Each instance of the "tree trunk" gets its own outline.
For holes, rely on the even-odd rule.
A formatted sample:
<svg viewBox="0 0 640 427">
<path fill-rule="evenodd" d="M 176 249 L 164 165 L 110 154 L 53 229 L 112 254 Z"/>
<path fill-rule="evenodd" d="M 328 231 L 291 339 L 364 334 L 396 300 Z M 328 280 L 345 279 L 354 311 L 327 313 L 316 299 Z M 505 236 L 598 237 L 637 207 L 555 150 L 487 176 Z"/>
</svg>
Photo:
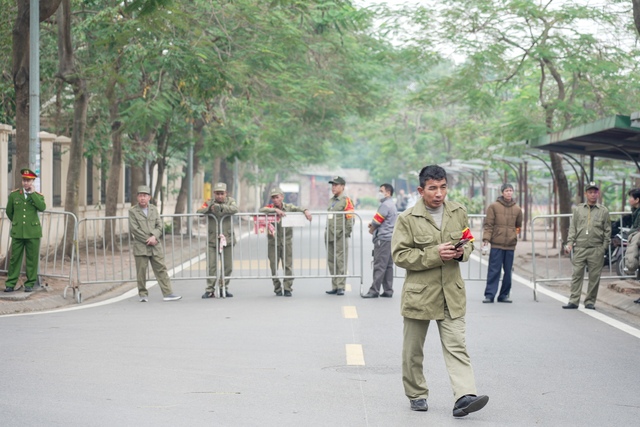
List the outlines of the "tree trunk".
<svg viewBox="0 0 640 427">
<path fill-rule="evenodd" d="M 567 213 L 571 213 L 572 198 L 567 178 L 564 172 L 562 162 L 562 158 L 558 153 L 550 152 L 551 165 L 556 181 L 558 192 L 558 196 L 560 212 L 562 214 Z M 561 218 L 560 223 L 560 229 L 563 245 L 567 241 L 570 218 Z"/>
<path fill-rule="evenodd" d="M 110 163 L 107 180 L 106 191 L 105 216 L 110 217 L 116 216 L 117 212 L 117 206 L 120 187 L 120 182 L 121 168 L 123 156 L 122 149 L 122 140 L 121 123 L 119 120 L 119 101 L 115 93 L 117 85 L 116 79 L 112 79 L 109 83 L 106 93 L 106 96 L 109 101 L 109 111 L 111 126 L 111 132 L 112 146 L 110 154 Z M 117 240 L 113 232 L 115 225 L 110 221 L 106 221 L 104 237 L 107 247 L 111 247 L 111 242 L 117 248 Z M 116 62 L 116 68 L 113 75 L 118 75 L 119 66 Z"/>
<path fill-rule="evenodd" d="M 632 0 L 634 24 L 639 35 L 640 33 L 640 0 Z"/>
<path fill-rule="evenodd" d="M 194 133 L 195 137 L 193 167 L 193 174 L 191 178 L 187 177 L 188 169 L 187 164 L 183 168 L 183 177 L 177 199 L 174 214 L 182 214 L 187 212 L 186 206 L 187 204 L 188 189 L 189 179 L 193 180 L 197 173 L 200 167 L 200 157 L 199 155 L 202 151 L 204 147 L 204 137 L 203 130 L 205 123 L 203 120 L 196 120 L 194 124 Z M 180 230 L 180 222 L 178 218 L 174 218 L 174 225 L 173 229 L 177 231 Z"/>
<path fill-rule="evenodd" d="M 74 56 L 71 35 L 71 13 L 70 0 L 63 0 L 62 5 L 58 11 L 58 34 L 59 78 L 64 82 L 72 86 L 74 94 L 74 111 L 70 152 L 70 158 L 68 170 L 65 203 L 65 211 L 73 213 L 77 219 L 79 206 L 79 187 L 81 172 L 82 160 L 88 101 L 85 79 L 79 75 Z M 67 224 L 67 240 L 64 244 L 66 254 L 71 254 L 74 234 L 74 222 L 70 221 Z"/>
<path fill-rule="evenodd" d="M 23 167 L 29 166 L 29 74 L 30 36 L 29 32 L 30 14 L 30 0 L 17 0 L 17 12 L 12 33 L 12 72 L 16 103 L 16 163 L 13 170 L 15 183 L 20 183 L 21 179 L 19 170 Z M 40 0 L 40 22 L 46 20 L 57 10 L 61 0 Z"/>
</svg>

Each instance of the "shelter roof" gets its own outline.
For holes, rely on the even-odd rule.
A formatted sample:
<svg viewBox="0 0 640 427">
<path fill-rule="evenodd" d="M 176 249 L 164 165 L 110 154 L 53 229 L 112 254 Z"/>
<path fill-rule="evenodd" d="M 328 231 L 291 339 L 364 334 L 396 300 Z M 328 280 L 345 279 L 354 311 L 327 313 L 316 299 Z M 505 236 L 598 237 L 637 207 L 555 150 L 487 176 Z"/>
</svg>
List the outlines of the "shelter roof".
<svg viewBox="0 0 640 427">
<path fill-rule="evenodd" d="M 570 153 L 609 159 L 626 160 L 632 160 L 637 163 L 640 159 L 640 123 L 636 122 L 636 114 L 629 116 L 617 115 L 604 118 L 594 122 L 539 137 L 528 141 L 528 145 L 532 148 L 563 153 Z"/>
</svg>

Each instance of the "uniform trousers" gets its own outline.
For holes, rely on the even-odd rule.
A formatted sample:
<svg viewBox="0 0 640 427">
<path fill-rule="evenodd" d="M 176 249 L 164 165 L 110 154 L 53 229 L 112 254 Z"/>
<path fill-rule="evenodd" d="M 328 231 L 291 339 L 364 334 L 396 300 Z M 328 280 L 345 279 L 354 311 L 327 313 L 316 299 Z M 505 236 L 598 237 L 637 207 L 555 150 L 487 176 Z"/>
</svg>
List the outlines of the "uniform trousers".
<svg viewBox="0 0 640 427">
<path fill-rule="evenodd" d="M 277 251 L 276 248 L 276 239 L 270 237 L 268 240 L 268 258 L 270 263 L 270 267 L 273 278 L 274 292 L 281 292 L 281 283 L 280 279 L 276 277 L 279 264 L 283 266 L 285 276 L 293 276 L 292 261 L 292 242 L 291 238 L 283 240 L 280 238 L 277 243 Z M 292 289 L 293 278 L 285 278 L 283 281 L 285 290 L 291 291 Z"/>
<path fill-rule="evenodd" d="M 484 293 L 485 297 L 493 301 L 498 292 L 498 288 L 501 272 L 503 269 L 502 285 L 498 297 L 499 300 L 505 299 L 509 297 L 510 291 L 512 284 L 512 271 L 514 259 L 514 250 L 508 250 L 493 248 L 491 248 L 489 262 L 485 292 Z"/>
<path fill-rule="evenodd" d="M 11 254 L 8 272 L 8 277 L 5 284 L 6 288 L 11 288 L 15 287 L 20 275 L 22 265 L 23 255 L 26 251 L 26 280 L 24 284 L 25 288 L 32 288 L 35 284 L 37 280 L 39 259 L 40 239 L 25 239 L 13 238 L 11 246 Z"/>
<path fill-rule="evenodd" d="M 585 266 L 588 268 L 588 274 L 589 282 L 586 296 L 584 301 L 585 305 L 590 304 L 595 304 L 599 288 L 601 272 L 604 264 L 604 248 L 601 246 L 597 247 L 575 247 L 573 254 L 573 270 L 571 286 L 571 295 L 568 303 L 579 304 L 582 291 Z"/>
<path fill-rule="evenodd" d="M 393 262 L 391 250 L 391 241 L 377 240 L 374 242 L 373 259 L 373 282 L 369 292 L 372 293 L 380 293 L 381 284 L 385 294 L 389 295 L 393 294 Z"/>
<path fill-rule="evenodd" d="M 150 263 L 157 281 L 161 289 L 163 296 L 171 295 L 172 291 L 171 282 L 167 272 L 164 257 L 161 255 L 153 255 L 151 256 L 135 256 L 136 271 L 137 277 L 137 284 L 139 296 L 148 296 L 148 291 L 146 286 L 148 267 L 149 263 Z"/>
<path fill-rule="evenodd" d="M 436 321 L 440 337 L 441 345 L 453 392 L 456 401 L 461 397 L 468 394 L 477 395 L 474 373 L 466 347 L 465 336 L 465 317 L 451 318 L 448 309 L 445 308 L 445 319 Z M 403 335 L 402 363 L 403 383 L 406 396 L 410 399 L 428 398 L 429 391 L 423 369 L 424 353 L 424 345 L 430 321 L 413 319 L 405 317 Z"/>
<path fill-rule="evenodd" d="M 327 261 L 330 274 L 335 275 L 346 275 L 346 268 L 348 261 L 348 238 L 344 237 L 342 239 L 334 240 L 327 240 Z M 346 277 L 332 277 L 332 289 L 345 289 L 346 285 Z"/>
<path fill-rule="evenodd" d="M 218 253 L 217 247 L 214 242 L 214 245 L 208 244 L 208 275 L 206 292 L 214 292 L 217 279 Z M 233 256 L 232 252 L 233 248 L 229 243 L 224 247 L 221 255 L 224 257 L 224 282 L 219 283 L 221 288 L 228 287 L 229 283 L 229 277 L 231 276 L 233 269 Z"/>
</svg>

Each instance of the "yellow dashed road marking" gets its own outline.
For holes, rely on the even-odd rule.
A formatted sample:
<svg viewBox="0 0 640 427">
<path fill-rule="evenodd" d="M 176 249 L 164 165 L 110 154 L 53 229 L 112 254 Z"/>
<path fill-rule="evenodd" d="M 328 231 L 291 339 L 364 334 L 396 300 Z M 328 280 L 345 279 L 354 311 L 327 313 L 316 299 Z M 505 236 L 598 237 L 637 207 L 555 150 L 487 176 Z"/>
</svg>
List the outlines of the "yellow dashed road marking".
<svg viewBox="0 0 640 427">
<path fill-rule="evenodd" d="M 346 355 L 347 365 L 365 366 L 363 351 L 361 344 L 346 344 Z"/>
<path fill-rule="evenodd" d="M 343 317 L 347 319 L 357 319 L 358 317 L 357 311 L 355 306 L 343 306 L 342 309 L 343 313 Z"/>
</svg>

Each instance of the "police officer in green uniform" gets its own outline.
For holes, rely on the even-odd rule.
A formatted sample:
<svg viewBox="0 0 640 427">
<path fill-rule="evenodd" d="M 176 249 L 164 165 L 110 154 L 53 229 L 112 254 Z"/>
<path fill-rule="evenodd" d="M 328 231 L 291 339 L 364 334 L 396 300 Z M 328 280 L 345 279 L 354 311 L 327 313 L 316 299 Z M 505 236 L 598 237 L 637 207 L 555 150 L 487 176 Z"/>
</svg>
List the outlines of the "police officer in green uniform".
<svg viewBox="0 0 640 427">
<path fill-rule="evenodd" d="M 308 210 L 289 203 L 283 203 L 284 197 L 283 191 L 279 188 L 273 188 L 270 193 L 272 203 L 267 205 L 259 210 L 262 213 L 275 214 L 276 218 L 275 227 L 269 227 L 268 238 L 268 257 L 273 278 L 274 292 L 278 295 L 283 295 L 287 297 L 291 297 L 293 279 L 292 260 L 292 229 L 288 227 L 282 227 L 282 223 L 281 218 L 285 216 L 287 212 L 302 212 L 310 222 L 313 218 Z M 280 279 L 276 277 L 279 262 L 284 266 L 285 275 L 290 277 L 283 280 L 284 284 L 284 291 L 283 293 Z"/>
<path fill-rule="evenodd" d="M 586 202 L 574 207 L 567 243 L 565 250 L 569 254 L 573 248 L 573 270 L 571 288 L 571 293 L 568 304 L 563 306 L 564 309 L 574 309 L 578 308 L 582 291 L 585 265 L 588 269 L 589 281 L 586 297 L 584 301 L 586 309 L 594 309 L 599 287 L 601 271 L 604 264 L 604 255 L 609 247 L 611 236 L 611 225 L 608 208 L 597 202 L 599 195 L 599 188 L 594 182 L 590 182 L 586 188 Z"/>
<path fill-rule="evenodd" d="M 42 228 L 38 214 L 46 209 L 44 195 L 35 191 L 34 181 L 37 176 L 32 170 L 25 168 L 20 171 L 22 176 L 22 188 L 13 190 L 9 196 L 6 209 L 7 216 L 12 222 L 10 235 L 12 239 L 11 250 L 11 255 L 7 279 L 4 292 L 13 292 L 19 277 L 22 264 L 23 251 L 26 255 L 26 274 L 27 278 L 24 285 L 25 292 L 32 292 L 37 280 L 39 258 L 40 240 L 42 236 Z"/>
<path fill-rule="evenodd" d="M 149 186 L 143 185 L 138 187 L 137 198 L 138 203 L 130 208 L 128 221 L 129 231 L 132 237 L 132 251 L 135 259 L 139 297 L 140 302 L 148 302 L 148 292 L 146 285 L 148 267 L 150 263 L 162 292 L 164 301 L 173 301 L 180 300 L 181 296 L 173 295 L 171 283 L 166 267 L 162 245 L 160 241 L 163 231 L 163 224 L 156 206 L 149 203 L 151 191 Z"/>
<path fill-rule="evenodd" d="M 348 242 L 351 235 L 353 224 L 353 216 L 354 206 L 350 198 L 344 194 L 346 182 L 342 177 L 337 176 L 328 182 L 332 185 L 331 190 L 334 196 L 330 199 L 328 212 L 348 212 L 345 214 L 328 214 L 325 235 L 325 241 L 327 249 L 327 257 L 329 272 L 333 275 L 345 275 L 348 258 Z M 332 277 L 332 289 L 326 294 L 344 295 L 346 281 L 346 277 Z"/>
<path fill-rule="evenodd" d="M 208 221 L 208 274 L 211 278 L 207 279 L 207 286 L 205 292 L 202 296 L 203 299 L 215 297 L 215 287 L 217 274 L 218 256 L 221 247 L 224 260 L 224 279 L 221 279 L 219 284 L 220 296 L 233 297 L 233 294 L 228 292 L 229 278 L 232 273 L 233 267 L 233 259 L 232 252 L 235 241 L 235 237 L 233 227 L 233 219 L 227 216 L 238 213 L 238 208 L 235 200 L 227 195 L 227 187 L 226 183 L 216 183 L 213 188 L 214 198 L 206 201 L 196 213 L 211 215 L 218 220 L 212 219 Z M 219 235 L 218 224 L 221 223 L 222 233 Z"/>
</svg>

